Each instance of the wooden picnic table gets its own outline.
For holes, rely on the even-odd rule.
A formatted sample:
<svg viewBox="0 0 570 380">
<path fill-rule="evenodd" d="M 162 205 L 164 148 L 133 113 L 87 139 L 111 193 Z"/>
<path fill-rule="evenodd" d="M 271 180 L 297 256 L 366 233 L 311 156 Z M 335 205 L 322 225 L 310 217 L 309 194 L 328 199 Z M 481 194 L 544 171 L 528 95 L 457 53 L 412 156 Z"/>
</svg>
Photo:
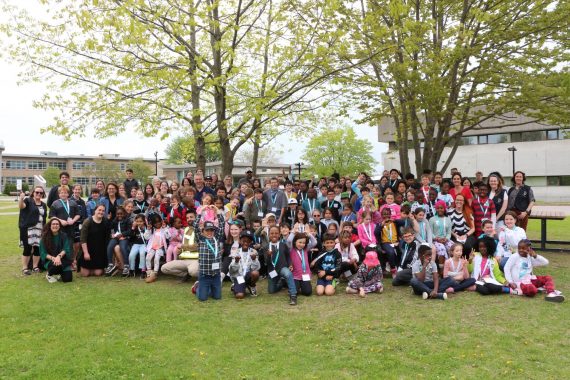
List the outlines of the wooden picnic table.
<svg viewBox="0 0 570 380">
<path fill-rule="evenodd" d="M 570 244 L 570 242 L 566 241 L 547 241 L 547 220 L 564 220 L 566 216 L 565 212 L 557 210 L 542 208 L 539 206 L 535 206 L 532 210 L 529 219 L 539 219 L 541 222 L 541 227 L 540 250 L 544 251 L 551 250 L 546 248 L 546 243 L 565 244 Z M 566 251 L 566 249 L 557 249 L 554 251 Z"/>
</svg>

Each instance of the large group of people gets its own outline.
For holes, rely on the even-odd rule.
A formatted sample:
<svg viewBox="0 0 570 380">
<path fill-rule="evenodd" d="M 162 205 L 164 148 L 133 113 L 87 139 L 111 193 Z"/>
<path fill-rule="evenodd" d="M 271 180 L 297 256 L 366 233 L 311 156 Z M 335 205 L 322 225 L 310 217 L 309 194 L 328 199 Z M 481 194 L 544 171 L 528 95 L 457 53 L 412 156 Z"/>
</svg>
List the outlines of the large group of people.
<svg viewBox="0 0 570 380">
<path fill-rule="evenodd" d="M 447 299 L 449 294 L 473 290 L 483 295 L 502 294 L 532 296 L 544 291 L 546 301 L 562 302 L 564 297 L 555 287 L 551 276 L 535 276 L 533 267 L 548 265 L 548 260 L 535 252 L 526 235 L 527 222 L 535 201 L 533 191 L 525 182 L 525 174 L 519 171 L 514 174 L 512 186 L 507 187 L 500 173 L 492 172 L 485 179 L 479 171 L 472 180 L 453 169 L 449 180 L 440 173 L 425 172 L 418 180 L 411 174 L 402 175 L 396 168 L 388 171 L 376 182 L 363 173 L 354 179 L 334 175 L 327 178 L 291 181 L 284 175 L 263 182 L 250 171 L 234 185 L 233 177 L 204 176 L 201 171 L 189 172 L 182 181 L 154 179 L 150 183 L 140 184 L 128 168 L 122 183 L 98 181 L 88 194 L 63 171 L 60 175 L 60 184 L 51 189 L 44 204 L 45 189 L 36 186 L 30 195 L 21 194 L 19 198 L 23 276 L 45 271 L 48 282 L 71 282 L 75 271 L 82 276 L 110 276 L 139 277 L 147 283 L 155 282 L 160 276 L 177 276 L 182 281 L 195 280 L 191 290 L 202 301 L 221 298 L 223 282 L 228 282 L 232 296 L 238 299 L 258 295 L 257 284 L 266 280 L 268 293 L 275 293 L 287 288 L 289 304 L 297 305 L 298 295 L 334 295 L 341 284 L 346 293 L 362 296 L 384 292 L 384 279 L 390 277 L 392 286 L 411 286 L 413 293 L 427 299 Z"/>
</svg>

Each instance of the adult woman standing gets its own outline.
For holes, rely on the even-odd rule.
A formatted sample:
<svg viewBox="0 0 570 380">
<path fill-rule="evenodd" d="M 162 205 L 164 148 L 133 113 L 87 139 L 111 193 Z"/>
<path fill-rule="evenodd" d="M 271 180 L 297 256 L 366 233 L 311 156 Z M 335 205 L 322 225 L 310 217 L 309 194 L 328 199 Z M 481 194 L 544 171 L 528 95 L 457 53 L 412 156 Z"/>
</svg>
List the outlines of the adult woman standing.
<svg viewBox="0 0 570 380">
<path fill-rule="evenodd" d="M 44 229 L 40 243 L 40 254 L 45 263 L 45 268 L 47 271 L 46 278 L 51 284 L 60 280 L 55 276 L 60 276 L 62 282 L 72 282 L 72 269 L 71 265 L 73 261 L 72 257 L 72 253 L 70 240 L 67 235 L 61 232 L 61 223 L 59 219 L 53 217 L 47 224 Z"/>
<path fill-rule="evenodd" d="M 97 180 L 95 186 L 100 192 L 100 197 L 102 198 L 106 195 L 105 192 L 106 187 L 104 181 L 102 180 Z"/>
<path fill-rule="evenodd" d="M 105 206 L 105 215 L 112 221 L 116 216 L 116 208 L 124 203 L 124 198 L 121 198 L 118 194 L 118 188 L 117 184 L 113 182 L 108 182 L 106 189 L 106 197 L 101 201 Z"/>
<path fill-rule="evenodd" d="M 470 208 L 466 206 L 464 194 L 458 194 L 455 199 L 455 207 L 449 214 L 452 223 L 451 227 L 452 239 L 453 240 L 463 245 L 463 256 L 467 258 L 471 252 L 476 243 L 476 237 L 473 236 L 475 232 L 474 221 Z"/>
<path fill-rule="evenodd" d="M 25 275 L 30 275 L 29 265 L 30 257 L 33 256 L 32 263 L 34 272 L 39 272 L 39 266 L 40 255 L 39 246 L 44 224 L 47 214 L 47 205 L 41 200 L 45 194 L 44 188 L 37 186 L 33 189 L 32 197 L 26 197 L 23 191 L 20 195 L 18 205 L 20 210 L 19 217 L 20 240 L 23 247 L 22 260 L 22 273 Z"/>
<path fill-rule="evenodd" d="M 496 226 L 497 230 L 504 226 L 504 219 L 505 213 L 507 209 L 508 203 L 508 197 L 506 189 L 505 190 L 503 186 L 504 182 L 502 176 L 497 173 L 491 173 L 488 177 L 487 182 L 490 188 L 490 192 L 489 196 L 494 202 L 497 214 L 497 221 Z"/>
<path fill-rule="evenodd" d="M 452 181 L 453 187 L 449 191 L 449 193 L 455 201 L 457 195 L 461 193 L 464 197 L 464 200 L 469 207 L 471 207 L 473 195 L 471 191 L 467 186 L 463 186 L 463 179 L 460 172 L 455 172 L 452 176 Z"/>
<path fill-rule="evenodd" d="M 110 239 L 111 225 L 109 221 L 104 218 L 105 212 L 105 206 L 101 204 L 96 207 L 93 216 L 84 221 L 81 231 L 81 242 L 83 255 L 80 260 L 79 264 L 81 268 L 81 275 L 86 277 L 89 276 L 100 276 L 104 273 L 104 269 L 107 265 L 107 258 L 106 251 L 108 242 Z"/>
<path fill-rule="evenodd" d="M 49 212 L 49 217 L 59 219 L 61 226 L 60 232 L 66 234 L 70 242 L 72 242 L 74 238 L 74 225 L 80 218 L 78 211 L 78 207 L 74 200 L 70 196 L 70 190 L 68 186 L 62 184 L 58 190 L 59 199 L 53 202 Z"/>
<path fill-rule="evenodd" d="M 171 190 L 169 185 L 167 181 L 161 181 L 159 187 L 159 192 L 161 193 L 163 197 L 170 197 L 171 195 Z"/>
<path fill-rule="evenodd" d="M 81 184 L 75 184 L 73 187 L 73 193 L 71 199 L 74 200 L 77 205 L 77 211 L 80 218 L 75 222 L 74 227 L 73 251 L 73 263 L 72 268 L 75 269 L 76 267 L 76 258 L 79 251 L 80 245 L 80 227 L 84 221 L 87 217 L 86 203 L 81 197 L 83 190 Z"/>
<path fill-rule="evenodd" d="M 513 177 L 513 187 L 510 188 L 508 192 L 508 210 L 514 212 L 517 216 L 517 225 L 526 231 L 529 216 L 534 205 L 535 199 L 533 191 L 529 186 L 525 185 L 526 177 L 525 173 L 521 171 L 516 171 Z"/>
</svg>

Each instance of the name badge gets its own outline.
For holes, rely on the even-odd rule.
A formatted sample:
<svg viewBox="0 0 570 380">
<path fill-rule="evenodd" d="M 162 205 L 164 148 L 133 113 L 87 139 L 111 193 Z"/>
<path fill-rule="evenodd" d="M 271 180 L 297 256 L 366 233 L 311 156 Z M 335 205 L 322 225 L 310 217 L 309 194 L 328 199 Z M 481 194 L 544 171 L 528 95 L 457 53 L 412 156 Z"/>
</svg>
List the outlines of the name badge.
<svg viewBox="0 0 570 380">
<path fill-rule="evenodd" d="M 482 286 L 486 284 L 485 283 L 484 281 L 476 281 L 475 284 L 478 285 Z"/>
<path fill-rule="evenodd" d="M 271 210 L 273 213 L 277 212 L 277 208 L 276 207 L 272 207 Z"/>
<path fill-rule="evenodd" d="M 372 248 L 376 248 L 377 245 L 373 243 L 369 244 L 368 246 Z"/>
<path fill-rule="evenodd" d="M 310 274 L 303 274 L 302 277 L 302 281 L 310 281 L 311 279 L 311 278 Z"/>
<path fill-rule="evenodd" d="M 262 211 L 259 211 L 258 213 L 258 217 L 263 217 L 264 215 Z"/>
<path fill-rule="evenodd" d="M 238 284 L 242 284 L 245 283 L 245 280 L 243 276 L 237 276 L 237 280 Z"/>
<path fill-rule="evenodd" d="M 397 245 L 396 243 L 391 243 L 390 245 L 395 248 Z"/>
<path fill-rule="evenodd" d="M 402 267 L 398 267 L 397 270 L 397 272 L 399 272 L 403 270 L 403 268 Z"/>
<path fill-rule="evenodd" d="M 219 270 L 220 266 L 220 263 L 213 263 L 212 266 L 212 270 Z"/>
<path fill-rule="evenodd" d="M 352 276 L 352 272 L 349 270 L 348 270 L 344 272 L 344 276 L 347 278 L 351 277 Z"/>
<path fill-rule="evenodd" d="M 270 272 L 269 271 L 269 275 L 271 279 L 272 279 L 278 276 L 277 272 L 274 270 Z"/>
</svg>

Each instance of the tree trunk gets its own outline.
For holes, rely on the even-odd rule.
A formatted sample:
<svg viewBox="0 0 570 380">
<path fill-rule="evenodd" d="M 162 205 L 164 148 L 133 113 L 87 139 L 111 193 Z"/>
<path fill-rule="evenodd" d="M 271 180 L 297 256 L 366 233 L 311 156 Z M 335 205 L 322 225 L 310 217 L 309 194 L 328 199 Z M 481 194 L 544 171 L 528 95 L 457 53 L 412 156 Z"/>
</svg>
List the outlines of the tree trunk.
<svg viewBox="0 0 570 380">
<path fill-rule="evenodd" d="M 189 67 L 188 74 L 191 79 L 191 92 L 192 114 L 192 130 L 194 138 L 195 148 L 195 160 L 196 168 L 205 172 L 206 162 L 206 150 L 205 139 L 202 133 L 201 115 L 200 108 L 200 103 L 201 89 L 198 83 L 198 80 L 195 74 L 197 69 L 197 63 L 193 54 L 190 54 L 189 61 Z M 196 27 L 193 21 L 190 25 L 190 42 L 192 49 L 196 50 Z M 191 9 L 194 9 L 194 5 L 192 1 Z"/>
<path fill-rule="evenodd" d="M 252 163 L 252 167 L 253 175 L 257 177 L 257 170 L 259 158 L 259 154 L 262 128 L 258 127 L 257 126 L 255 133 L 255 135 L 253 141 L 253 148 Z M 254 122 L 257 123 L 257 120 Z"/>
</svg>

